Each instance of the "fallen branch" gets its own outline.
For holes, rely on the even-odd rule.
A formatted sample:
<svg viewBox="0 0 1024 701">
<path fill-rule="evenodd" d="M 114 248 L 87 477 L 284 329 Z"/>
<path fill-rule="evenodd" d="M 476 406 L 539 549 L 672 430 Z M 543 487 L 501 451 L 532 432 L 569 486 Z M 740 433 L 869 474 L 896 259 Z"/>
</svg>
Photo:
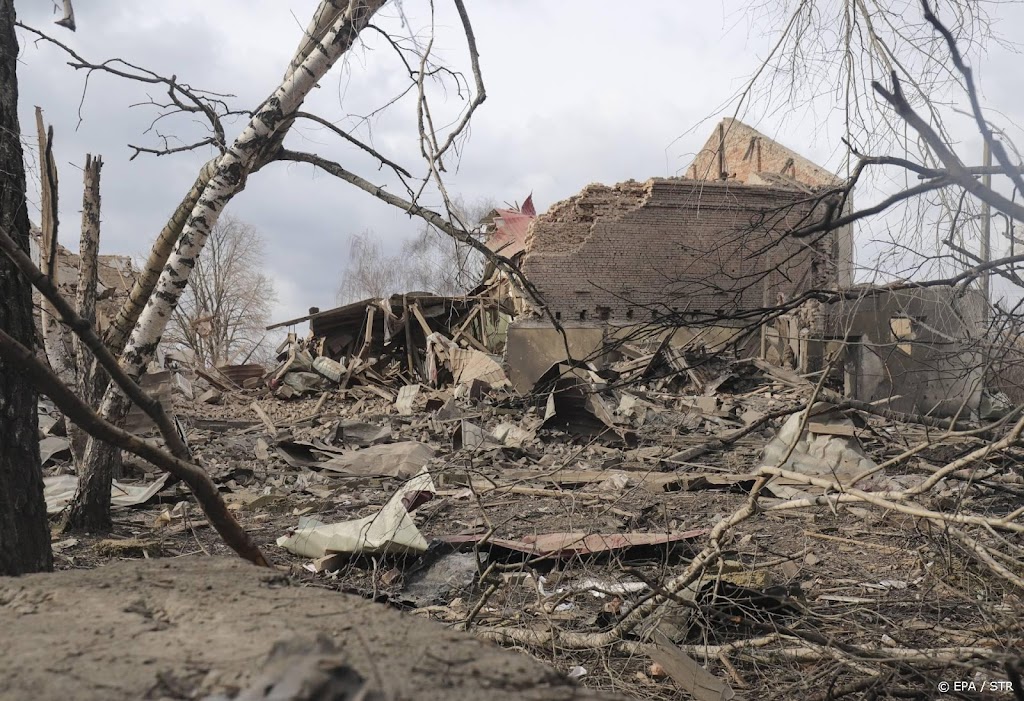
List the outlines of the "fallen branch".
<svg viewBox="0 0 1024 701">
<path fill-rule="evenodd" d="M 147 393 L 122 370 L 117 360 L 95 331 L 92 322 L 79 316 L 57 289 L 52 280 L 36 267 L 29 256 L 16 243 L 5 230 L 0 229 L 0 250 L 9 257 L 19 270 L 53 307 L 63 321 L 95 356 L 97 361 L 126 396 L 152 418 L 171 451 L 177 458 L 190 459 L 190 452 L 161 404 Z"/>
<path fill-rule="evenodd" d="M 1024 578 L 1018 576 L 997 562 L 991 554 L 988 548 L 962 531 L 954 527 L 949 527 L 949 532 L 961 542 L 974 557 L 989 568 L 993 573 L 1024 591 Z"/>
<path fill-rule="evenodd" d="M 956 523 L 987 526 L 1024 534 L 1024 524 L 1014 523 L 1022 509 L 1001 518 L 994 518 L 957 514 L 948 514 L 905 503 L 901 501 L 911 495 L 910 491 L 872 493 L 846 487 L 836 482 L 778 468 L 764 467 L 758 471 L 762 475 L 783 477 L 787 480 L 826 489 L 833 493 L 819 497 L 793 500 L 768 507 L 766 511 L 800 508 L 813 505 L 864 502 L 909 515 L 928 519 L 942 523 Z"/>
<path fill-rule="evenodd" d="M 62 383 L 33 353 L 0 329 L 0 355 L 21 368 L 38 389 L 52 400 L 65 416 L 94 438 L 108 443 L 146 460 L 185 482 L 193 493 L 207 518 L 229 547 L 245 559 L 259 566 L 270 567 L 269 562 L 230 512 L 213 482 L 202 468 L 174 456 L 106 421 Z"/>
</svg>

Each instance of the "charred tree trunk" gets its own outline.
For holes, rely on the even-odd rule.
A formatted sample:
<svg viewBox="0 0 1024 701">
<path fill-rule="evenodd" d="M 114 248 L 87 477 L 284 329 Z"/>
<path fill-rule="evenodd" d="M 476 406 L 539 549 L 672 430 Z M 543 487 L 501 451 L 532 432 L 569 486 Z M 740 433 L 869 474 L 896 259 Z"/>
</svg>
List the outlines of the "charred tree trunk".
<svg viewBox="0 0 1024 701">
<path fill-rule="evenodd" d="M 108 443 L 91 439 L 78 427 L 71 431 L 78 455 L 78 445 L 82 446 L 81 457 L 77 462 L 79 480 L 78 495 L 65 516 L 64 528 L 97 532 L 109 531 L 112 525 L 110 515 L 110 481 L 115 476 L 119 476 L 121 460 L 120 449 Z M 96 285 L 98 274 L 98 253 L 100 229 L 100 197 L 99 188 L 102 160 L 87 156 L 84 180 L 79 280 L 76 301 L 78 314 L 95 326 Z M 78 387 L 80 397 L 91 406 L 95 407 L 107 383 L 107 376 L 98 365 L 87 361 L 87 350 L 76 336 L 76 352 L 80 369 Z M 101 469 L 95 469 L 94 465 L 102 465 Z"/>
<path fill-rule="evenodd" d="M 40 207 L 41 213 L 41 234 L 39 246 L 40 258 L 39 266 L 56 284 L 57 258 L 58 224 L 58 182 L 57 169 L 53 153 L 53 129 L 45 127 L 41 109 L 36 107 L 35 115 L 38 135 L 41 191 Z M 70 349 L 66 347 L 62 327 L 51 303 L 42 298 L 40 306 L 40 322 L 46 356 L 55 373 L 66 382 L 74 379 L 73 367 Z"/>
<path fill-rule="evenodd" d="M 80 262 L 76 296 L 76 312 L 96 328 L 96 291 L 98 280 L 98 263 L 100 228 L 100 171 L 102 167 L 102 158 L 87 154 L 84 172 L 84 181 L 81 232 L 79 251 Z M 73 340 L 73 348 L 77 373 L 77 389 L 80 397 L 91 406 L 95 407 L 105 388 L 107 376 L 93 360 L 89 351 L 81 340 L 76 335 Z M 84 453 L 88 435 L 72 423 L 68 427 L 74 454 L 79 463 Z M 115 476 L 120 476 L 120 470 L 114 469 Z"/>
<path fill-rule="evenodd" d="M 7 361 L 0 359 L 0 575 L 11 575 L 52 569 L 52 557 L 40 465 L 36 391 L 24 373 Z M 29 228 L 25 194 L 26 186 L 17 109 L 18 91 L 16 71 L 18 44 L 14 29 L 15 15 L 13 0 L 0 0 L 0 227 L 9 232 L 23 250 L 29 251 Z M 0 329 L 29 348 L 34 346 L 33 306 L 30 283 L 5 256 L 0 260 Z"/>
<path fill-rule="evenodd" d="M 96 313 L 96 291 L 98 280 L 98 261 L 100 230 L 100 173 L 102 166 L 102 158 L 98 156 L 94 159 L 87 153 L 84 174 L 83 205 L 79 254 L 80 262 L 76 299 L 76 312 L 95 327 Z M 83 397 L 90 405 L 94 403 L 91 393 L 91 382 L 85 369 L 88 352 L 83 343 L 76 336 L 74 344 L 75 357 L 79 368 L 79 390 L 84 393 Z"/>
</svg>

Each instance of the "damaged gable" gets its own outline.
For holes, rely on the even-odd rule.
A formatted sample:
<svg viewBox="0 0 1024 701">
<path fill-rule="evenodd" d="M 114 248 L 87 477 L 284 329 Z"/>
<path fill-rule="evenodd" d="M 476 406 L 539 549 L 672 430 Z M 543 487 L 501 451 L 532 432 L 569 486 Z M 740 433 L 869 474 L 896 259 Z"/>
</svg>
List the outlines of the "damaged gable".
<svg viewBox="0 0 1024 701">
<path fill-rule="evenodd" d="M 128 256 L 100 254 L 97 258 L 97 269 L 96 312 L 98 329 L 102 332 L 127 299 L 139 273 Z M 71 251 L 58 243 L 55 273 L 57 286 L 64 298 L 73 301 L 76 297 L 80 263 L 78 254 Z M 32 228 L 30 242 L 32 259 L 38 261 L 39 257 L 39 242 L 40 230 Z"/>
<path fill-rule="evenodd" d="M 694 180 L 723 180 L 752 185 L 772 185 L 797 184 L 812 188 L 837 185 L 841 180 L 834 174 L 740 121 L 732 118 L 725 118 L 716 127 L 685 173 Z"/>
</svg>

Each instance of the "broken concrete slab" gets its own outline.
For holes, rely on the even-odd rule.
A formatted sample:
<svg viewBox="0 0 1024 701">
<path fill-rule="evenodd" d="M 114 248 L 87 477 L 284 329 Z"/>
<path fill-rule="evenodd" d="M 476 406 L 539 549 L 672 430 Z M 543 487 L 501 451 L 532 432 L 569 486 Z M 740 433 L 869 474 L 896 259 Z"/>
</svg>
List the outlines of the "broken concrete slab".
<svg viewBox="0 0 1024 701">
<path fill-rule="evenodd" d="M 326 461 L 316 463 L 315 468 L 348 475 L 371 476 L 383 476 L 407 479 L 418 473 L 435 455 L 435 449 L 428 445 L 417 441 L 405 441 L 396 443 L 376 445 L 335 456 Z"/>
<path fill-rule="evenodd" d="M 47 436 L 41 440 L 39 445 L 41 461 L 41 465 L 45 466 L 50 462 L 54 460 L 67 460 L 71 458 L 71 443 L 67 438 L 56 436 Z"/>
<path fill-rule="evenodd" d="M 421 385 L 417 383 L 403 386 L 399 390 L 396 398 L 394 404 L 396 411 L 401 415 L 408 416 L 413 414 L 415 403 L 422 389 Z"/>
<path fill-rule="evenodd" d="M 203 404 L 217 404 L 221 403 L 223 396 L 222 392 L 215 388 L 210 388 L 197 398 L 197 402 Z"/>
<path fill-rule="evenodd" d="M 820 410 L 828 407 L 821 403 L 813 408 L 817 432 L 809 431 L 806 426 L 801 432 L 805 417 L 802 411 L 789 417 L 783 424 L 778 433 L 765 447 L 758 467 L 777 467 L 808 475 L 832 479 L 843 484 L 849 483 L 856 476 L 877 468 L 877 464 L 865 455 L 852 433 L 854 426 L 850 420 L 840 415 L 823 414 Z M 883 488 L 887 481 L 884 475 L 876 475 L 858 485 L 862 488 L 873 489 Z M 815 494 L 815 488 L 801 485 L 800 490 Z M 784 482 L 777 479 L 773 483 Z"/>
<path fill-rule="evenodd" d="M 322 377 L 316 373 L 304 371 L 291 371 L 284 375 L 282 382 L 284 387 L 288 387 L 295 393 L 300 396 L 306 393 L 313 392 L 322 387 L 324 381 Z"/>
<path fill-rule="evenodd" d="M 364 447 L 375 445 L 389 441 L 392 436 L 392 429 L 390 425 L 382 426 L 355 420 L 344 420 L 335 425 L 334 440 L 343 444 Z"/>
</svg>

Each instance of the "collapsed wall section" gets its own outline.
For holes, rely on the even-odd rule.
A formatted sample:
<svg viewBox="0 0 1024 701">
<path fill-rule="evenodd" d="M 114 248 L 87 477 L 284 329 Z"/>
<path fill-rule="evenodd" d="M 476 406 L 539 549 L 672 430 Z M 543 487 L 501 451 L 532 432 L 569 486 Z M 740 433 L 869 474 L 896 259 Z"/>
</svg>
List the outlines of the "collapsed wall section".
<svg viewBox="0 0 1024 701">
<path fill-rule="evenodd" d="M 603 184 L 589 184 L 578 194 L 554 205 L 531 226 L 526 241 L 525 250 L 547 253 L 571 253 L 584 244 L 589 237 L 593 226 L 599 220 L 609 221 L 618 218 L 643 206 L 649 198 L 653 180 L 642 183 L 631 180 L 611 187 Z"/>
<path fill-rule="evenodd" d="M 816 219 L 815 197 L 802 190 L 675 178 L 623 183 L 614 187 L 591 185 L 569 200 L 556 204 L 531 225 L 522 270 L 540 291 L 555 317 L 564 322 L 597 321 L 628 324 L 654 320 L 669 313 L 692 314 L 694 322 L 709 321 L 773 305 L 813 286 L 835 286 L 837 276 L 831 235 L 795 239 L 785 234 Z"/>
</svg>

